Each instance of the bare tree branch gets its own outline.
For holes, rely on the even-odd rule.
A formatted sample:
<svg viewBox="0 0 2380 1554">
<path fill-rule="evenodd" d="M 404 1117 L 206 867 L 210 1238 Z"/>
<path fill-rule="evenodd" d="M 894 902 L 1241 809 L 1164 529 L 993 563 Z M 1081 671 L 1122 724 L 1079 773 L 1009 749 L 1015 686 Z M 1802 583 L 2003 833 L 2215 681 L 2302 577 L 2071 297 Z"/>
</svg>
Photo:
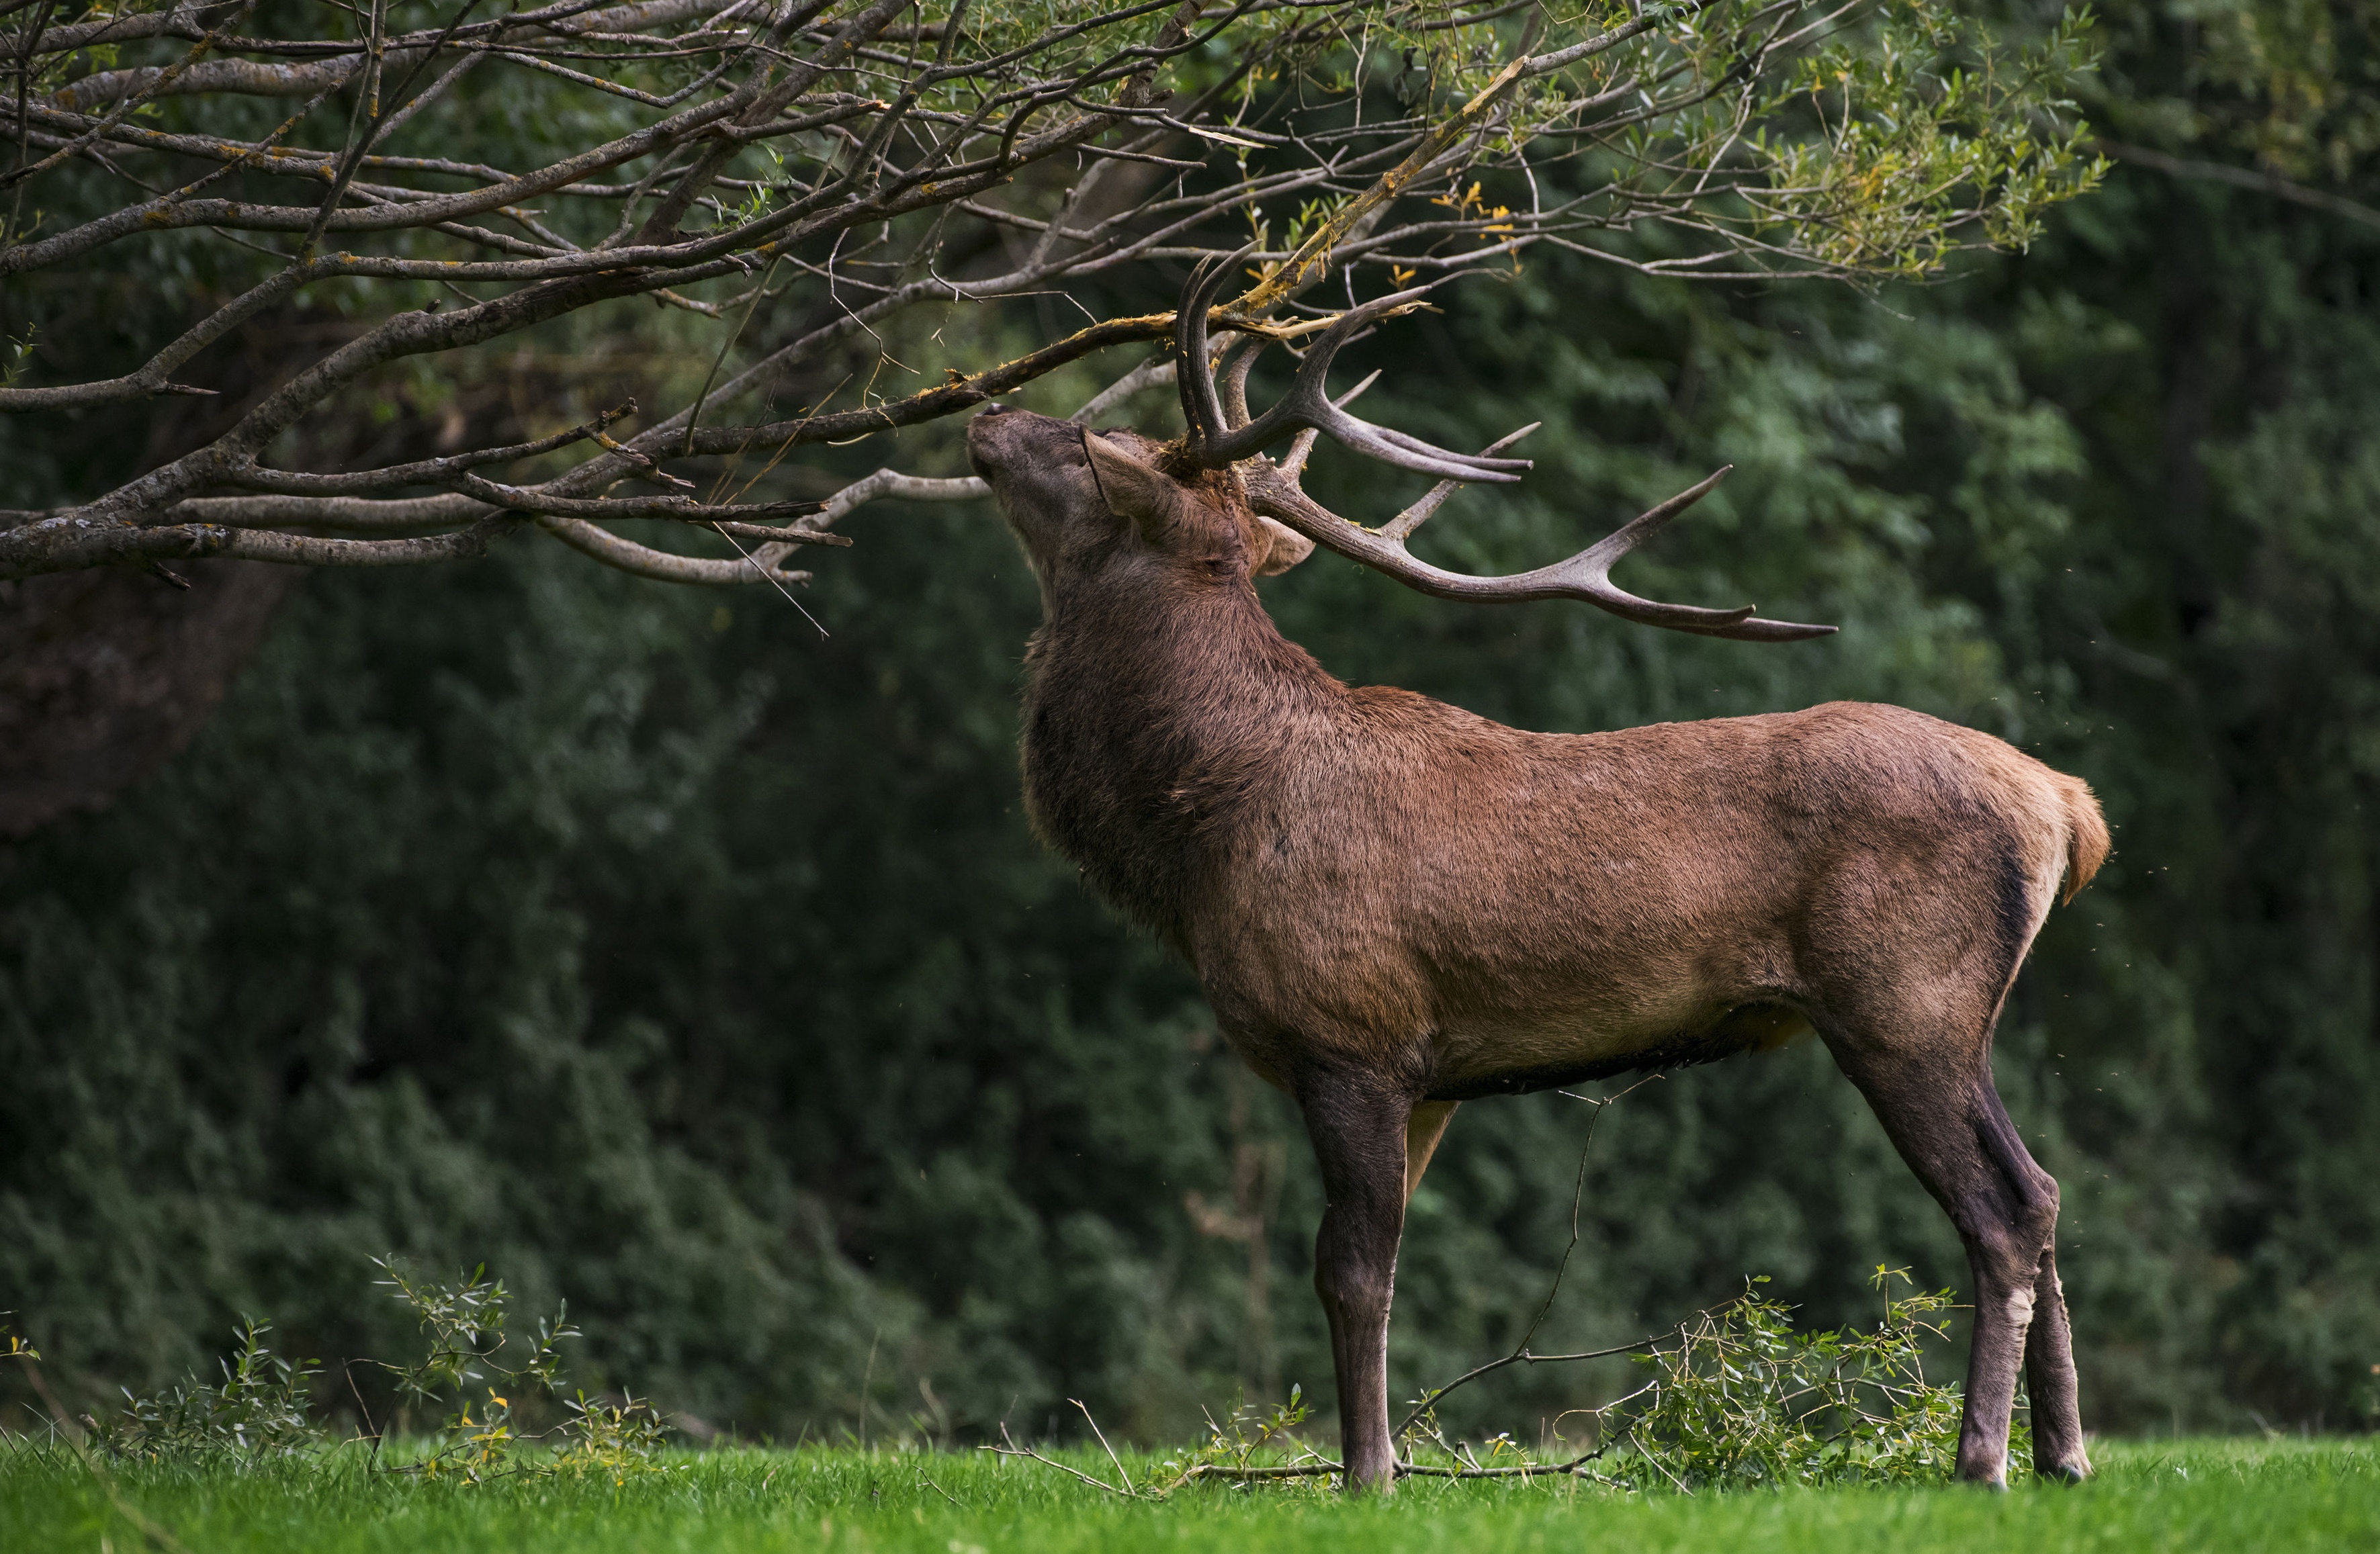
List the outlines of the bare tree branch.
<svg viewBox="0 0 2380 1554">
<path fill-rule="evenodd" d="M 2146 148 L 2100 139 L 2093 142 L 2095 151 L 2117 161 L 2136 164 L 2176 177 L 2228 184 L 2333 214 L 2366 226 L 2380 228 L 2380 210 L 2268 173 L 2228 164 L 2180 157 Z"/>
<path fill-rule="evenodd" d="M 1536 7 L 1471 0 L 1100 0 L 1044 14 L 977 0 L 569 0 L 496 16 L 462 0 L 381 0 L 281 14 L 233 0 L 132 12 L 91 0 L 45 0 L 0 37 L 0 133 L 9 144 L 0 275 L 43 281 L 0 296 L 0 413 L 42 417 L 214 392 L 221 346 L 294 317 L 340 321 L 289 347 L 271 382 L 152 467 L 112 470 L 77 502 L 0 515 L 0 577 L 225 554 L 320 565 L 396 565 L 481 555 L 497 537 L 547 538 L 641 577 L 709 583 L 799 581 L 782 561 L 872 499 L 964 500 L 982 482 L 876 472 L 816 504 L 818 449 L 914 428 L 1026 388 L 1111 347 L 1168 340 L 1167 267 L 1229 255 L 1257 235 L 1244 294 L 1215 308 L 1208 327 L 1289 338 L 1330 326 L 1318 283 L 1390 292 L 1514 264 L 1541 242 L 1686 276 L 1923 277 L 1960 246 L 2022 240 L 2037 210 L 2096 176 L 2056 104 L 2083 50 L 2069 29 L 2027 54 L 1960 35 L 1943 12 L 1907 20 L 1870 0 L 1703 0 L 1662 10 L 1599 0 L 1547 38 Z M 280 467 L 315 425 L 404 400 L 406 371 L 455 382 L 548 348 L 538 331 L 576 317 L 619 347 L 555 371 L 555 396 L 432 456 L 332 471 Z M 164 265 L 203 277 L 181 316 L 140 323 L 128 350 L 38 310 Z M 719 322 L 699 350 L 643 348 L 638 299 Z M 581 396 L 625 374 L 654 412 L 621 441 Z M 1087 420 L 1174 374 L 1160 352 L 1082 407 Z M 1686 248 L 1658 258 L 1621 251 L 1609 235 L 1650 223 L 1682 235 Z M 1788 89 L 1823 62 L 1833 98 L 1815 128 Z M 656 522 L 711 554 L 684 554 L 612 530 Z M 536 92 L 541 137 L 520 133 L 506 96 Z M 1939 87 L 1946 64 L 1991 64 L 1957 91 Z"/>
</svg>

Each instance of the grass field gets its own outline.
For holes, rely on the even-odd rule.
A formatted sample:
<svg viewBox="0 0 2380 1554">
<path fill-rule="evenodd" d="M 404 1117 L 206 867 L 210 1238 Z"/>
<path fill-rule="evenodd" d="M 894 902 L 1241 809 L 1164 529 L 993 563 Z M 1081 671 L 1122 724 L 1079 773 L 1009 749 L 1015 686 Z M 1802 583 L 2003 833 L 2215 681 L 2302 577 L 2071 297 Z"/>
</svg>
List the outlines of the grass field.
<svg viewBox="0 0 2380 1554">
<path fill-rule="evenodd" d="M 624 1483 L 533 1478 L 480 1487 L 331 1469 L 196 1472 L 117 1468 L 105 1484 L 64 1451 L 0 1452 L 0 1549 L 231 1554 L 235 1551 L 611 1551 L 832 1549 L 1001 1554 L 1013 1550 L 1702 1550 L 1852 1554 L 1854 1550 L 2380 1549 L 2380 1440 L 2198 1440 L 2098 1445 L 2101 1477 L 2077 1489 L 2023 1486 L 2002 1497 L 1957 1487 L 1631 1497 L 1589 1487 L 1407 1481 L 1392 1503 L 1347 1503 L 1326 1492 L 1197 1486 L 1162 1503 L 1125 1502 L 1038 1465 L 980 1455 L 741 1451 L 674 1457 L 670 1471 Z"/>
</svg>

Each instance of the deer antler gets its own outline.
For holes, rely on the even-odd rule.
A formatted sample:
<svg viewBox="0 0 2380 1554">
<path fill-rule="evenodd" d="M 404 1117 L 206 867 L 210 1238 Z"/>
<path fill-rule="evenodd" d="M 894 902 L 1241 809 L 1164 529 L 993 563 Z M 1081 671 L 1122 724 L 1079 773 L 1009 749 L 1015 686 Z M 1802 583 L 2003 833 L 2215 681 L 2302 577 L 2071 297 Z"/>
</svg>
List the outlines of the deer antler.
<svg viewBox="0 0 2380 1554">
<path fill-rule="evenodd" d="M 1738 640 L 1789 641 L 1832 634 L 1837 626 L 1757 619 L 1754 607 L 1712 609 L 1645 600 L 1619 588 L 1609 579 L 1611 567 L 1717 486 L 1731 465 L 1637 516 L 1593 546 L 1560 563 L 1514 576 L 1477 577 L 1446 571 L 1412 556 L 1405 542 L 1459 485 L 1468 481 L 1513 481 L 1531 462 L 1494 456 L 1537 428 L 1537 422 L 1505 436 L 1476 455 L 1452 453 L 1348 415 L 1343 407 L 1371 384 L 1377 373 L 1334 402 L 1324 390 L 1324 377 L 1338 348 L 1357 331 L 1419 300 L 1427 287 L 1394 294 L 1348 310 L 1308 348 L 1288 393 L 1262 417 L 1250 419 L 1244 396 L 1247 370 L 1265 343 L 1260 337 L 1228 364 L 1220 391 L 1207 342 L 1207 314 L 1223 275 L 1250 249 L 1222 265 L 1194 270 L 1176 316 L 1177 382 L 1189 431 L 1188 450 L 1195 461 L 1211 467 L 1236 465 L 1253 508 L 1338 552 L 1432 596 L 1468 601 L 1513 601 L 1562 598 L 1581 600 L 1638 624 Z M 1442 476 L 1437 485 L 1379 530 L 1368 529 L 1321 506 L 1304 492 L 1299 480 L 1318 431 L 1395 467 Z M 1260 455 L 1262 448 L 1294 429 L 1295 443 L 1280 466 Z"/>
<path fill-rule="evenodd" d="M 1381 530 L 1369 530 L 1317 504 L 1269 460 L 1254 459 L 1240 468 L 1251 506 L 1322 545 L 1427 594 L 1454 600 L 1504 602 L 1561 598 L 1583 600 L 1625 619 L 1658 627 L 1743 640 L 1787 641 L 1833 634 L 1839 627 L 1756 618 L 1754 608 L 1712 609 L 1645 600 L 1616 587 L 1608 577 L 1612 565 L 1718 484 L 1731 466 L 1648 510 L 1597 544 L 1560 563 L 1521 574 L 1483 577 L 1447 571 L 1412 556 L 1404 541 L 1456 482 L 1445 482 Z"/>
<path fill-rule="evenodd" d="M 1336 352 L 1359 331 L 1382 319 L 1408 310 L 1427 296 L 1427 286 L 1395 293 L 1349 310 L 1307 348 L 1286 394 L 1260 417 L 1246 421 L 1243 384 L 1255 351 L 1244 353 L 1230 372 L 1230 395 L 1241 415 L 1241 425 L 1227 420 L 1208 354 L 1207 314 L 1223 282 L 1252 248 L 1222 262 L 1202 261 L 1191 275 L 1176 315 L 1177 385 L 1190 434 L 1189 452 L 1196 463 L 1220 468 L 1256 454 L 1283 435 L 1305 428 L 1325 432 L 1348 447 L 1402 468 L 1464 480 L 1513 481 L 1531 462 L 1456 454 L 1350 416 L 1325 393 L 1324 381 Z"/>
</svg>

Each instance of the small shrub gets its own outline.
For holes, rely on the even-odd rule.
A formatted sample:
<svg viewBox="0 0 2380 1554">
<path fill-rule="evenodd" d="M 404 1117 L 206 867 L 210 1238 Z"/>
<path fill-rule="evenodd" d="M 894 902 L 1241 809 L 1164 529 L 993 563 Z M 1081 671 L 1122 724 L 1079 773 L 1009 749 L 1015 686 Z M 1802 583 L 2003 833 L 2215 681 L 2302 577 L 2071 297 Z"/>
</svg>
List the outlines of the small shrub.
<svg viewBox="0 0 2380 1554">
<path fill-rule="evenodd" d="M 169 1390 L 141 1396 L 125 1390 L 126 1407 L 115 1418 L 91 1420 L 93 1447 L 114 1460 L 158 1461 L 205 1458 L 249 1463 L 308 1455 L 326 1443 L 310 1416 L 310 1383 L 321 1373 L 315 1362 L 288 1359 L 273 1353 L 265 1342 L 270 1325 L 244 1317 L 235 1333 L 238 1344 L 233 1356 L 220 1362 L 223 1380 L 212 1384 L 193 1378 Z"/>
<path fill-rule="evenodd" d="M 665 1443 L 667 1425 L 648 1402 L 626 1396 L 618 1403 L 588 1400 L 582 1391 L 564 1404 L 569 1414 L 561 1427 L 565 1444 L 553 1465 L 560 1471 L 611 1477 L 616 1485 L 635 1475 L 661 1471 L 657 1459 Z"/>
<path fill-rule="evenodd" d="M 370 1442 L 371 1470 L 476 1481 L 527 1475 L 601 1474 L 623 1483 L 629 1475 L 660 1471 L 667 1426 L 649 1402 L 631 1397 L 589 1400 L 582 1390 L 565 1400 L 560 1342 L 580 1336 L 562 1310 L 538 1324 L 533 1340 L 506 1332 L 510 1293 L 482 1268 L 456 1281 L 440 1281 L 419 1278 L 396 1258 L 374 1259 L 386 1276 L 381 1282 L 415 1313 L 427 1340 L 424 1355 L 408 1366 L 365 1360 L 393 1376 L 399 1397 L 443 1414 L 424 1451 L 397 1463 L 381 1461 L 382 1431 L 338 1442 L 314 1413 L 311 1382 L 321 1373 L 316 1362 L 286 1359 L 269 1348 L 269 1325 L 244 1317 L 220 1382 L 189 1381 L 152 1394 L 125 1393 L 126 1406 L 114 1417 L 87 1419 L 94 1450 L 107 1460 L 250 1464 L 266 1461 L 319 1460 L 335 1445 Z M 561 1422 L 545 1431 L 522 1428 L 516 1400 L 541 1393 L 558 1405 Z M 35 1357 L 2 1326 L 0 1357 Z"/>
<path fill-rule="evenodd" d="M 1872 1282 L 1885 1298 L 1883 1319 L 1874 1330 L 1796 1331 L 1788 1307 L 1761 1294 L 1754 1279 L 1742 1295 L 1680 1326 L 1674 1340 L 1640 1358 L 1653 1377 L 1634 1393 L 1599 1412 L 1610 1452 L 1603 1471 L 1637 1487 L 1938 1482 L 1955 1463 L 1962 1399 L 1958 1387 L 1928 1381 L 1923 1365 L 1926 1343 L 1947 1339 L 1950 1292 L 1893 1293 L 1906 1272 L 1878 1268 Z M 2020 1422 L 2013 1451 L 2029 1455 L 2029 1433 Z"/>
<path fill-rule="evenodd" d="M 1653 1373 L 1635 1391 L 1585 1414 L 1597 1424 L 1597 1449 L 1564 1461 L 1539 1459 L 1506 1434 L 1477 1444 L 1448 1441 L 1425 1406 L 1402 1436 L 1410 1471 L 1462 1476 L 1530 1476 L 1571 1472 L 1618 1487 L 1638 1490 L 1941 1482 L 1955 1464 L 1962 1397 L 1957 1386 L 1930 1382 L 1923 1370 L 1925 1346 L 1947 1338 L 1950 1292 L 1894 1293 L 1907 1273 L 1879 1267 L 1871 1281 L 1884 1297 L 1883 1318 L 1874 1330 L 1796 1331 L 1791 1308 L 1758 1293 L 1766 1278 L 1752 1278 L 1742 1296 L 1703 1312 L 1644 1346 L 1635 1361 Z M 2013 1457 L 2030 1456 L 2029 1428 L 2020 1419 L 2010 1444 Z"/>
<path fill-rule="evenodd" d="M 470 1482 L 519 1469 L 516 1449 L 525 1438 L 516 1422 L 516 1404 L 506 1394 L 555 1393 L 561 1373 L 557 1343 L 580 1335 L 567 1321 L 566 1305 L 549 1321 L 541 1320 L 527 1360 L 515 1366 L 501 1362 L 516 1341 L 505 1331 L 510 1297 L 502 1281 L 488 1279 L 484 1265 L 460 1280 L 443 1283 L 418 1279 L 400 1259 L 374 1259 L 388 1277 L 379 1281 L 413 1310 L 429 1343 L 424 1358 L 409 1366 L 381 1365 L 394 1377 L 400 1397 L 435 1410 L 452 1397 L 455 1406 L 445 1415 L 433 1451 L 400 1470 L 430 1476 L 457 1475 Z"/>
<path fill-rule="evenodd" d="M 395 1295 L 413 1309 L 430 1342 L 426 1357 L 410 1366 L 387 1366 L 403 1395 L 433 1407 L 449 1394 L 457 1400 L 434 1450 L 401 1470 L 429 1476 L 455 1475 L 469 1481 L 529 1473 L 600 1473 L 622 1483 L 631 1475 L 658 1471 L 667 1427 L 650 1403 L 626 1395 L 618 1403 L 589 1400 L 582 1390 L 565 1402 L 558 1343 L 581 1335 L 567 1320 L 566 1303 L 551 1320 L 541 1320 L 521 1364 L 504 1363 L 516 1340 L 505 1331 L 510 1298 L 502 1281 L 488 1279 L 484 1265 L 461 1281 L 442 1283 L 419 1280 L 395 1259 L 377 1259 Z M 553 1429 L 532 1433 L 518 1427 L 516 1398 L 540 1392 L 562 1403 L 563 1422 Z M 523 1444 L 558 1442 L 558 1450 L 544 1457 L 524 1457 Z"/>
</svg>

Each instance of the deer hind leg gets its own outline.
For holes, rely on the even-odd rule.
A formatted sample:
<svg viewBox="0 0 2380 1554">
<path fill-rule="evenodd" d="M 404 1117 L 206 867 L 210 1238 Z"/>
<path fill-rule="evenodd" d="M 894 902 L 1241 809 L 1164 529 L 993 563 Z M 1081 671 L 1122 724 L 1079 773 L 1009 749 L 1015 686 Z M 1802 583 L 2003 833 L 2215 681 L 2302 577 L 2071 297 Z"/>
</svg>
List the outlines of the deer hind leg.
<svg viewBox="0 0 2380 1554">
<path fill-rule="evenodd" d="M 1316 1245 L 1316 1284 L 1331 1332 L 1341 1424 L 1344 1487 L 1351 1491 L 1393 1490 L 1394 1459 L 1388 1413 L 1387 1333 L 1405 1197 L 1407 1130 L 1414 1109 L 1412 1097 L 1373 1076 L 1342 1072 L 1309 1075 L 1297 1088 L 1326 1193 L 1326 1206 Z"/>
<path fill-rule="evenodd" d="M 2026 1339 L 2025 1367 L 2032 1411 L 2034 1472 L 2043 1477 L 2072 1483 L 2088 1478 L 2092 1473 L 2080 1422 L 2078 1392 L 2069 1319 L 2056 1269 L 2054 1242 L 2042 1255 L 2036 1278 L 2034 1319 Z"/>
<path fill-rule="evenodd" d="M 1998 1095 L 1988 1070 L 1987 1045 L 1955 1058 L 1939 1052 L 1914 1056 L 1836 1041 L 1837 1059 L 1867 1097 L 1905 1161 L 1950 1216 L 1966 1247 L 1974 1286 L 1974 1324 L 1957 1463 L 1960 1478 L 2004 1488 L 2008 1443 L 2019 1369 L 2033 1355 L 2035 1397 L 2047 1401 L 2050 1427 L 2035 1456 L 2054 1473 L 2086 1467 L 2075 1409 L 2070 1342 L 2053 1270 L 2053 1241 L 2058 1197 L 2057 1183 L 2030 1158 Z"/>
</svg>

